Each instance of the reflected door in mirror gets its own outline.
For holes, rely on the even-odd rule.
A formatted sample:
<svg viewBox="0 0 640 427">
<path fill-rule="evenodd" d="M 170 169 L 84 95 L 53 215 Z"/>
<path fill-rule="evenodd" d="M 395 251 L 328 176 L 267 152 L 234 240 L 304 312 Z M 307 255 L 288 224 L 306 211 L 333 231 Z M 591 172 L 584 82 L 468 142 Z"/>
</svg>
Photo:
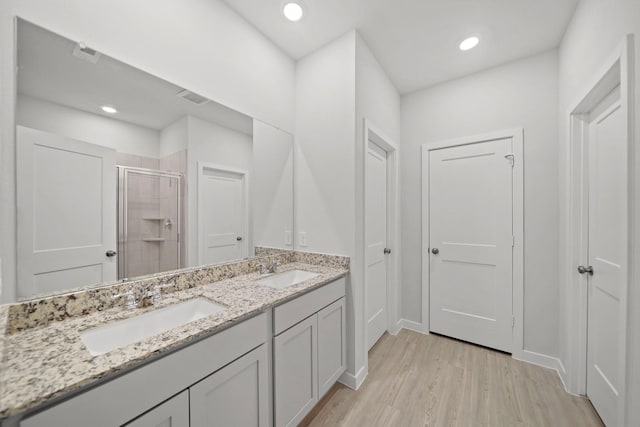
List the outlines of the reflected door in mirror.
<svg viewBox="0 0 640 427">
<path fill-rule="evenodd" d="M 199 219 L 198 236 L 200 240 L 200 252 L 199 260 L 200 264 L 211 264 L 240 259 L 246 256 L 246 245 L 243 237 L 248 227 L 246 200 L 247 196 L 247 172 L 226 168 L 222 166 L 214 166 L 200 163 L 199 167 L 200 172 L 198 179 L 199 190 L 198 195 L 198 211 Z"/>
<path fill-rule="evenodd" d="M 106 254 L 116 248 L 116 211 L 115 164 L 116 152 L 112 149 L 24 127 L 17 126 L 17 207 L 19 220 L 17 232 L 18 268 L 18 298 L 65 290 L 71 288 L 116 280 L 116 259 Z"/>
</svg>

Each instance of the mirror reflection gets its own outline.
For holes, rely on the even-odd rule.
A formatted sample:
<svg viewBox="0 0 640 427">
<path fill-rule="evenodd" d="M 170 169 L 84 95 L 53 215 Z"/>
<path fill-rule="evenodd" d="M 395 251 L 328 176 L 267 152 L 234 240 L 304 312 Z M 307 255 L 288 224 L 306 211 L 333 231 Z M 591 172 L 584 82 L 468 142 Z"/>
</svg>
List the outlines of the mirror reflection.
<svg viewBox="0 0 640 427">
<path fill-rule="evenodd" d="M 245 258 L 271 250 L 292 250 L 293 223 L 292 136 L 182 87 L 170 83 L 110 57 L 78 41 L 69 40 L 22 20 L 18 21 L 18 87 L 16 117 L 17 260 L 15 296 L 20 299 L 167 271 Z"/>
</svg>

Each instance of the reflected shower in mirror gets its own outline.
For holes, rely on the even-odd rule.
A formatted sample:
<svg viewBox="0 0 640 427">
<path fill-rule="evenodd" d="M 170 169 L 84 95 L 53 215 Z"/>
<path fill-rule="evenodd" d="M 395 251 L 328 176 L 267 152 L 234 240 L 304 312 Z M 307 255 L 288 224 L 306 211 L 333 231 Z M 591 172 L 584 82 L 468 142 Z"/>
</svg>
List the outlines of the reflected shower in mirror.
<svg viewBox="0 0 640 427">
<path fill-rule="evenodd" d="M 225 262 L 267 253 L 273 250 L 292 250 L 293 226 L 293 136 L 179 86 L 170 83 L 110 57 L 78 41 L 69 40 L 23 20 L 18 20 L 17 40 L 18 84 L 16 115 L 16 172 L 17 206 L 15 283 L 3 281 L 3 293 L 21 299 L 178 269 Z M 12 267 L 3 265 L 3 278 Z"/>
</svg>

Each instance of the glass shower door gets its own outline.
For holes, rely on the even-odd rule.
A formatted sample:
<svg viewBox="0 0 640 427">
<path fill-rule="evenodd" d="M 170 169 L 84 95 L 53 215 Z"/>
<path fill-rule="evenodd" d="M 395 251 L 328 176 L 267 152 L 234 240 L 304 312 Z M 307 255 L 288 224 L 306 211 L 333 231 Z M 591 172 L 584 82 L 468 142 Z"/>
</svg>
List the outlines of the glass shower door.
<svg viewBox="0 0 640 427">
<path fill-rule="evenodd" d="M 124 167 L 119 167 L 119 247 L 119 279 L 130 278 L 172 270 L 180 268 L 180 227 L 181 175 L 153 170 Z"/>
</svg>

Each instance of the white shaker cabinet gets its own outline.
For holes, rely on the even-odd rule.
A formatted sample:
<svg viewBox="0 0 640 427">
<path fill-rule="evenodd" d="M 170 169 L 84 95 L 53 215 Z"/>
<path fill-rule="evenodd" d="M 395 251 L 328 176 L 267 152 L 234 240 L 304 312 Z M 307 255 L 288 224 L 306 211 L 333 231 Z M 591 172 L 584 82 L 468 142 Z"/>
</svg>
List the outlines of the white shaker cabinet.
<svg viewBox="0 0 640 427">
<path fill-rule="evenodd" d="M 265 427 L 269 426 L 268 395 L 269 391 L 268 380 L 268 352 L 264 344 L 234 362 L 189 388 L 190 399 L 191 427 L 231 426 L 238 427 Z"/>
<path fill-rule="evenodd" d="M 274 415 L 275 427 L 289 427 L 298 425 L 322 397 L 336 382 L 346 368 L 345 279 L 340 279 L 286 303 L 274 309 L 274 328 L 276 335 L 273 340 L 274 375 Z"/>
<path fill-rule="evenodd" d="M 156 407 L 139 417 L 123 426 L 125 427 L 189 427 L 189 398 L 188 391 L 184 391 Z"/>
<path fill-rule="evenodd" d="M 317 374 L 317 317 L 313 315 L 274 338 L 274 387 L 275 423 L 276 427 L 285 426 L 296 426 L 315 405 L 318 401 Z"/>
<path fill-rule="evenodd" d="M 2 420 L 1 427 L 202 427 L 219 426 L 248 427 L 297 426 L 346 370 L 345 278 L 340 278 L 275 307 L 271 313 L 262 313 L 205 338 L 201 339 L 54 404 L 29 413 Z"/>
<path fill-rule="evenodd" d="M 259 369 L 258 378 L 244 391 L 248 396 L 255 392 L 256 386 L 261 388 L 260 402 L 261 408 L 268 404 L 268 372 L 265 351 L 268 327 L 267 316 L 263 313 L 196 342 L 97 386 L 19 421 L 20 427 L 112 427 L 130 424 L 134 427 L 155 427 L 156 414 L 160 426 L 182 427 L 174 407 L 172 397 L 186 392 L 187 400 L 182 406 L 185 412 L 189 413 L 189 388 L 197 386 L 204 379 L 214 381 L 228 374 L 230 382 L 227 390 L 234 390 L 245 377 L 232 369 L 251 361 L 251 357 L 260 355 Z M 169 417 L 174 424 L 163 424 L 162 416 Z M 12 420 L 1 426 L 13 427 L 19 423 Z M 260 409 L 260 416 L 264 418 L 264 409 Z M 207 404 L 213 404 L 210 399 Z"/>
<path fill-rule="evenodd" d="M 346 369 L 346 324 L 345 299 L 342 298 L 318 312 L 317 317 L 317 321 L 318 325 L 317 329 L 318 367 L 318 394 L 319 400 L 335 384 Z"/>
</svg>

